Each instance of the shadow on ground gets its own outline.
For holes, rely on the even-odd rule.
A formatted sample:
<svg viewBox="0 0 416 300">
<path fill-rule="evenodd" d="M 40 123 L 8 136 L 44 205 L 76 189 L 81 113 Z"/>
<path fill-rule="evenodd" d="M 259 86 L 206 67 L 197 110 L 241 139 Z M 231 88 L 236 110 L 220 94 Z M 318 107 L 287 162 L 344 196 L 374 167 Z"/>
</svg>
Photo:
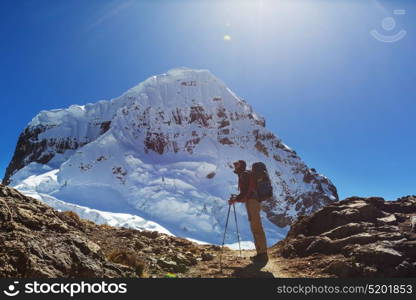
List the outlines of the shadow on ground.
<svg viewBox="0 0 416 300">
<path fill-rule="evenodd" d="M 274 277 L 273 273 L 266 271 L 262 271 L 261 269 L 267 265 L 267 261 L 258 261 L 256 262 L 250 263 L 249 265 L 242 267 L 225 267 L 225 268 L 233 270 L 232 277 L 245 278 L 274 278 Z"/>
</svg>

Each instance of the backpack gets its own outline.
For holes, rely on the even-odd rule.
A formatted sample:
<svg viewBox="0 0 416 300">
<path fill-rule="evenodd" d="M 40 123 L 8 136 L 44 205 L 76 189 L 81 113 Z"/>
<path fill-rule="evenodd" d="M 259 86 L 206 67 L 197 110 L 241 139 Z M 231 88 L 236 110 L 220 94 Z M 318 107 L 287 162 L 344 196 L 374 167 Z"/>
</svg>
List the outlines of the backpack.
<svg viewBox="0 0 416 300">
<path fill-rule="evenodd" d="M 252 194 L 257 192 L 256 186 L 256 183 L 251 171 L 247 170 L 243 172 L 244 176 L 248 179 L 248 195 L 245 196 L 250 198 L 254 195 Z M 240 184 L 243 184 L 239 179 L 239 185 L 238 188 L 240 192 L 242 191 L 242 187 Z"/>
<path fill-rule="evenodd" d="M 256 190 L 258 199 L 260 202 L 266 200 L 270 199 L 273 195 L 273 189 L 270 178 L 269 177 L 267 169 L 265 164 L 261 162 L 255 162 L 257 163 L 253 163 L 251 172 L 253 177 L 256 184 Z"/>
</svg>

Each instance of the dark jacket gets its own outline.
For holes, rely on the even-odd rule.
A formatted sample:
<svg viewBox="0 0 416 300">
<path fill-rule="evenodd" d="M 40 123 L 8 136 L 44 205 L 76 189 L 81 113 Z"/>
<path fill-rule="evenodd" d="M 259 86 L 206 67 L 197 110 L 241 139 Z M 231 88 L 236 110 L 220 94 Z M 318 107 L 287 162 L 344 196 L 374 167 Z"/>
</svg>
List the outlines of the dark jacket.
<svg viewBox="0 0 416 300">
<path fill-rule="evenodd" d="M 249 171 L 245 171 L 243 172 L 238 174 L 238 181 L 239 191 L 240 193 L 236 196 L 235 200 L 238 202 L 244 202 L 248 199 L 256 196 L 255 193 L 255 185 L 254 180 L 250 172 Z"/>
</svg>

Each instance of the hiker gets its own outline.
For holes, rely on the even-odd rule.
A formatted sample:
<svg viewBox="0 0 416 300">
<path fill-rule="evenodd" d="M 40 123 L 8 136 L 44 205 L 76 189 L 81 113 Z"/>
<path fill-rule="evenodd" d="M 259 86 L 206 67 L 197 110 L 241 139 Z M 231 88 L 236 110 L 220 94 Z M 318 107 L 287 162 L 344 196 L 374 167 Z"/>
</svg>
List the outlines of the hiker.
<svg viewBox="0 0 416 300">
<path fill-rule="evenodd" d="M 249 221 L 255 244 L 257 255 L 249 258 L 254 261 L 260 260 L 263 261 L 268 261 L 266 238 L 261 221 L 260 212 L 261 205 L 256 194 L 256 184 L 251 172 L 246 170 L 246 163 L 244 160 L 240 160 L 233 163 L 234 167 L 234 171 L 238 176 L 239 194 L 230 198 L 229 205 L 232 205 L 237 202 L 244 202 L 246 206 Z"/>
</svg>

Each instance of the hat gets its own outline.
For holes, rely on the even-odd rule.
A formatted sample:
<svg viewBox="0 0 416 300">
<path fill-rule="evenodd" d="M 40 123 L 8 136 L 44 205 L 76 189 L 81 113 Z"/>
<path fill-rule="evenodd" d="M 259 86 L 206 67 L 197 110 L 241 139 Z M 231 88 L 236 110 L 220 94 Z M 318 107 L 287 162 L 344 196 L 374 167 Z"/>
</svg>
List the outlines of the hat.
<svg viewBox="0 0 416 300">
<path fill-rule="evenodd" d="M 239 161 L 235 161 L 233 164 L 234 166 L 238 164 L 240 164 L 243 168 L 244 170 L 246 167 L 246 162 L 243 160 L 237 160 Z"/>
</svg>

